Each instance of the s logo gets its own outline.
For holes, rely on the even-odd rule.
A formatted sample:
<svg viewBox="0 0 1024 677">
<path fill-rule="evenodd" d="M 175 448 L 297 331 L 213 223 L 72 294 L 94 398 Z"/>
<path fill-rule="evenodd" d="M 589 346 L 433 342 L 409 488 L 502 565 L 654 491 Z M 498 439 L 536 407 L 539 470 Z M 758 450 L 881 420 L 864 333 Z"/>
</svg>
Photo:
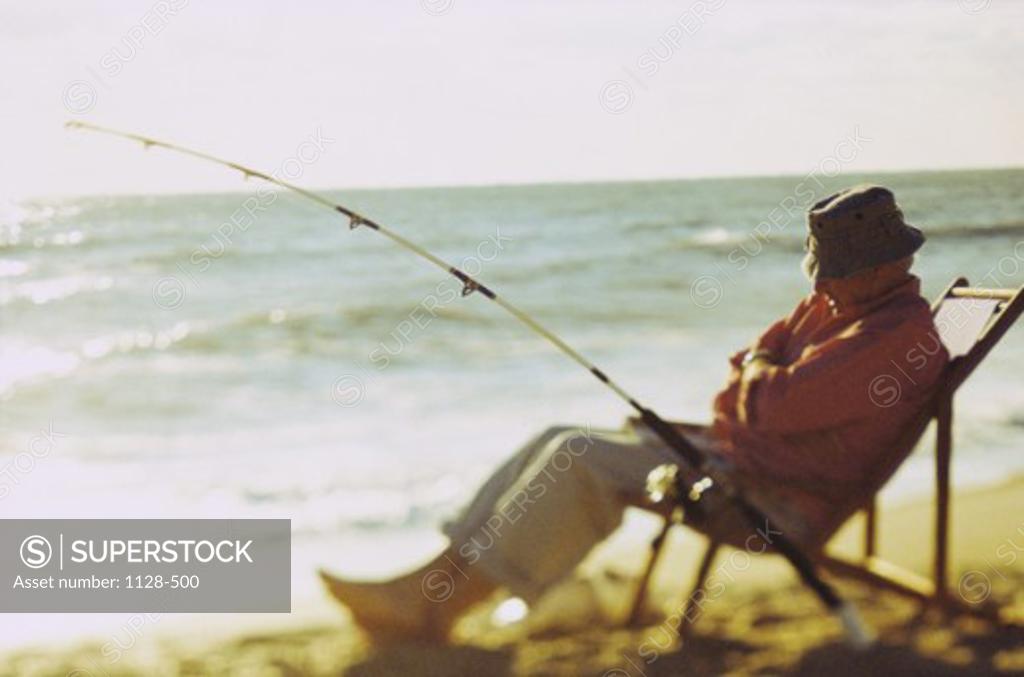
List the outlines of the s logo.
<svg viewBox="0 0 1024 677">
<path fill-rule="evenodd" d="M 20 556 L 23 563 L 28 567 L 34 569 L 38 569 L 47 565 L 52 557 L 52 547 L 47 539 L 38 535 L 33 535 L 25 539 L 20 546 Z"/>
</svg>

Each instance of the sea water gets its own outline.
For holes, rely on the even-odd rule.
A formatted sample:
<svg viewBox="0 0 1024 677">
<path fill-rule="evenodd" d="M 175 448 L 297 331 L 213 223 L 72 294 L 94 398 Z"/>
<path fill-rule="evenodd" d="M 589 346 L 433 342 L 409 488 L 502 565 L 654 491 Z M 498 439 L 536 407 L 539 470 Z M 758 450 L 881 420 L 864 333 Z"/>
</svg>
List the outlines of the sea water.
<svg viewBox="0 0 1024 677">
<path fill-rule="evenodd" d="M 439 544 L 436 527 L 462 504 L 492 469 L 536 431 L 555 423 L 614 428 L 631 411 L 586 372 L 476 293 L 463 298 L 460 284 L 365 227 L 352 230 L 339 215 L 285 193 L 255 202 L 256 186 L 242 183 L 232 194 L 67 197 L 10 202 L 0 207 L 0 417 L 0 507 L 5 517 L 281 517 L 293 519 L 295 597 L 316 596 L 315 564 L 350 573 L 379 575 L 407 566 Z M 926 296 L 933 297 L 958 275 L 983 285 L 1013 287 L 1024 284 L 1024 170 L 815 177 L 775 177 L 622 183 L 326 192 L 330 197 L 380 221 L 468 270 L 553 330 L 664 417 L 702 421 L 726 374 L 726 357 L 791 308 L 810 288 L 799 269 L 804 237 L 803 208 L 841 186 L 867 180 L 892 186 L 909 220 L 930 238 L 916 260 Z M 1024 470 L 1024 337 L 1020 326 L 1008 334 L 957 397 L 955 483 L 990 482 Z M 928 448 L 922 447 L 893 485 L 898 498 L 930 492 Z"/>
</svg>

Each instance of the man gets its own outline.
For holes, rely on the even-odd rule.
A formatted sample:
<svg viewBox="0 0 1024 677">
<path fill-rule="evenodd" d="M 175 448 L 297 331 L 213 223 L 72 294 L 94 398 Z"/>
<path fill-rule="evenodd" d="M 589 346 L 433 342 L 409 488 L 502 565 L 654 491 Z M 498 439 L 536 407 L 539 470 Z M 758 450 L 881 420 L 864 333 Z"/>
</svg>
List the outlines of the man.
<svg viewBox="0 0 1024 677">
<path fill-rule="evenodd" d="M 804 269 L 815 288 L 790 315 L 767 329 L 752 346 L 732 355 L 727 386 L 715 397 L 711 434 L 691 438 L 748 490 L 748 495 L 772 520 L 758 535 L 729 502 L 712 490 L 702 502 L 704 515 L 687 516 L 687 524 L 728 543 L 748 543 L 755 535 L 770 542 L 772 528 L 803 544 L 819 542 L 828 535 L 830 509 L 857 490 L 873 466 L 883 460 L 909 419 L 915 415 L 948 361 L 917 278 L 910 273 L 913 255 L 925 241 L 921 231 L 905 223 L 891 191 L 878 186 L 859 186 L 832 195 L 810 207 Z M 489 479 L 459 517 L 444 528 L 451 544 L 442 554 L 416 572 L 381 583 L 350 582 L 321 573 L 330 592 L 351 610 L 357 622 L 374 637 L 413 637 L 443 640 L 460 614 L 501 586 L 530 602 L 572 571 L 590 549 L 617 528 L 626 505 L 643 505 L 646 476 L 656 467 L 679 459 L 658 437 L 634 421 L 618 431 L 593 431 L 567 427 L 550 428 L 528 443 Z"/>
</svg>

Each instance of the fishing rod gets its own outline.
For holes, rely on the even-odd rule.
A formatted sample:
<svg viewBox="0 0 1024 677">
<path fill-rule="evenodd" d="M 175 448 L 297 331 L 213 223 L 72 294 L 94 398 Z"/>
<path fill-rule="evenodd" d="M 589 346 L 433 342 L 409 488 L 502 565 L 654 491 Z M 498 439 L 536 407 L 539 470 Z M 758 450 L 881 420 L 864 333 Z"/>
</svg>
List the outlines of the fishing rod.
<svg viewBox="0 0 1024 677">
<path fill-rule="evenodd" d="M 735 486 L 707 462 L 706 456 L 653 410 L 643 405 L 594 364 L 529 315 L 468 274 L 394 231 L 355 211 L 313 192 L 257 170 L 196 150 L 137 134 L 125 132 L 80 121 L 68 121 L 66 128 L 102 133 L 139 142 L 145 148 L 158 147 L 224 166 L 241 173 L 245 179 L 256 178 L 301 195 L 348 218 L 350 230 L 365 227 L 377 232 L 458 279 L 462 284 L 462 297 L 476 292 L 495 303 L 552 344 L 568 357 L 589 372 L 637 412 L 641 420 L 679 456 L 691 469 L 708 478 L 722 489 L 724 494 L 737 505 L 755 531 L 768 522 L 767 516 L 745 498 Z M 853 606 L 839 597 L 834 588 L 820 578 L 813 563 L 798 545 L 783 534 L 774 537 L 773 547 L 789 561 L 802 580 L 841 621 L 852 643 L 863 647 L 871 642 L 871 633 L 867 630 Z M 700 493 L 708 484 L 700 479 L 691 492 L 681 491 L 679 499 L 688 501 L 689 506 L 696 511 L 703 511 L 704 506 L 699 503 Z"/>
</svg>

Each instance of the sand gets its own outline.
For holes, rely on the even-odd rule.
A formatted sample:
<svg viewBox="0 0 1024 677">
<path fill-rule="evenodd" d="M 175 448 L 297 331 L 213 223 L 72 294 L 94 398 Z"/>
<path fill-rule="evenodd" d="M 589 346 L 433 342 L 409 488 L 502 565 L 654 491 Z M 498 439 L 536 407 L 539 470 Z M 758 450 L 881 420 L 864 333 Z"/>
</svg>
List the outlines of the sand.
<svg viewBox="0 0 1024 677">
<path fill-rule="evenodd" d="M 96 643 L 70 647 L 55 640 L 52 648 L 15 651 L 1 658 L 0 675 L 89 677 L 132 675 L 598 675 L 612 677 L 679 675 L 763 674 L 851 676 L 874 675 L 953 675 L 1024 674 L 1024 629 L 998 627 L 967 617 L 947 618 L 895 595 L 846 582 L 839 585 L 879 634 L 877 646 L 863 653 L 847 647 L 836 622 L 824 615 L 815 599 L 799 585 L 780 558 L 724 555 L 715 570 L 722 589 L 704 608 L 691 636 L 681 642 L 673 628 L 699 551 L 700 537 L 676 529 L 665 560 L 654 579 L 654 601 L 642 628 L 625 628 L 621 622 L 644 554 L 639 546 L 654 523 L 633 519 L 632 527 L 595 552 L 581 568 L 578 577 L 562 586 L 531 614 L 530 621 L 500 627 L 492 621 L 496 600 L 475 610 L 457 627 L 458 643 L 444 647 L 410 644 L 379 648 L 370 647 L 339 608 L 336 621 L 260 634 L 205 640 L 161 633 L 156 629 L 113 661 Z M 968 601 L 1024 606 L 1024 477 L 1000 485 L 961 493 L 955 497 L 952 531 L 954 586 Z M 883 511 L 879 551 L 885 557 L 922 574 L 929 572 L 931 528 L 927 501 Z M 854 552 L 860 534 L 853 523 L 838 535 L 834 550 Z"/>
</svg>

